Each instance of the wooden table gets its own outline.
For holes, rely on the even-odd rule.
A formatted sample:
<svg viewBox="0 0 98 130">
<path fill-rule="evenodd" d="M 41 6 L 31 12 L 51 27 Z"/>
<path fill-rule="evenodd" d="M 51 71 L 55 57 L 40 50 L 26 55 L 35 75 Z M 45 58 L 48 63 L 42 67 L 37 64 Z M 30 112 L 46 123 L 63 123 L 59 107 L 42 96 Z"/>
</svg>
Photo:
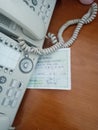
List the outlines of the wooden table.
<svg viewBox="0 0 98 130">
<path fill-rule="evenodd" d="M 98 130 L 98 15 L 95 20 L 91 23 L 87 25 L 84 26 L 80 33 L 78 38 L 72 46 L 71 49 L 71 74 L 72 90 L 70 91 L 48 90 L 27 90 L 24 97 L 16 117 L 14 124 L 15 125 L 17 129 L 15 130 Z M 55 33 L 56 35 L 59 28 L 64 22 L 69 20 L 71 19 L 80 18 L 83 14 L 87 12 L 89 6 L 82 5 L 78 0 L 58 0 L 51 22 L 49 29 L 49 31 Z M 70 27 L 64 34 L 64 40 L 68 40 L 73 32 L 75 25 L 74 27 Z"/>
</svg>

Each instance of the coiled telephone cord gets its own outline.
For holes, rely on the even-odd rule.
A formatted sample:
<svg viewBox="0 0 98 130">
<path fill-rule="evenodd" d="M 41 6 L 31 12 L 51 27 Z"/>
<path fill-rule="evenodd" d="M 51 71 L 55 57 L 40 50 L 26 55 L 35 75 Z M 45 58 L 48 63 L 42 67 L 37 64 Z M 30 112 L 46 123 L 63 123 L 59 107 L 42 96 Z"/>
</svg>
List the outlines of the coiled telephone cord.
<svg viewBox="0 0 98 130">
<path fill-rule="evenodd" d="M 29 53 L 37 54 L 40 55 L 44 55 L 52 53 L 56 51 L 57 49 L 70 47 L 74 42 L 77 38 L 81 29 L 84 24 L 87 24 L 91 22 L 95 19 L 96 15 L 97 15 L 98 7 L 97 3 L 93 3 L 91 7 L 85 15 L 80 19 L 78 19 L 70 20 L 63 25 L 61 27 L 58 32 L 57 38 L 54 34 L 48 33 L 48 36 L 47 36 L 51 41 L 54 45 L 48 48 L 43 49 L 41 48 L 31 47 L 28 45 L 26 43 L 20 36 L 18 39 L 19 44 L 20 42 L 21 49 Z M 62 36 L 63 32 L 70 26 L 75 24 L 77 24 L 77 25 L 73 33 L 73 34 L 69 40 L 65 42 Z"/>
</svg>

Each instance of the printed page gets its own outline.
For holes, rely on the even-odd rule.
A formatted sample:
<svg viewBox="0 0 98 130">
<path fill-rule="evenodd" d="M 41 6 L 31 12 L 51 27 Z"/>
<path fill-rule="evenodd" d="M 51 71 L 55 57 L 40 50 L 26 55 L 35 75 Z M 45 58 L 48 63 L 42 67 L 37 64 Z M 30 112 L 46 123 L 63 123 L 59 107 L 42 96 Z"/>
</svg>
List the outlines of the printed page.
<svg viewBox="0 0 98 130">
<path fill-rule="evenodd" d="M 35 89 L 53 89 L 70 90 L 71 88 L 71 74 L 70 57 L 70 48 L 62 48 L 64 49 L 60 49 L 54 53 L 48 55 L 42 56 L 40 57 L 36 67 L 35 71 L 32 75 L 32 76 L 28 85 L 28 88 Z"/>
</svg>

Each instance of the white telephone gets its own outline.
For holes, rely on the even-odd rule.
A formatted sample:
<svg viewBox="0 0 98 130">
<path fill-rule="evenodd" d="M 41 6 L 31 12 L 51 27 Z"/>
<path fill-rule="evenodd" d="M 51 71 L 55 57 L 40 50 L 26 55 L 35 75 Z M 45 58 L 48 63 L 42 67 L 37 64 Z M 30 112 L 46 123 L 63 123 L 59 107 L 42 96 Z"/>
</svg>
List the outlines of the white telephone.
<svg viewBox="0 0 98 130">
<path fill-rule="evenodd" d="M 27 44 L 31 47 L 34 46 L 32 47 L 38 48 L 36 47 L 42 48 L 45 37 L 50 21 L 56 2 L 56 0 L 0 0 L 0 130 L 11 130 L 15 129 L 11 127 L 12 124 L 23 96 L 25 92 L 27 85 L 28 82 L 37 62 L 39 56 L 35 54 L 27 53 L 29 52 L 22 50 L 17 41 L 18 37 L 22 37 Z"/>
</svg>

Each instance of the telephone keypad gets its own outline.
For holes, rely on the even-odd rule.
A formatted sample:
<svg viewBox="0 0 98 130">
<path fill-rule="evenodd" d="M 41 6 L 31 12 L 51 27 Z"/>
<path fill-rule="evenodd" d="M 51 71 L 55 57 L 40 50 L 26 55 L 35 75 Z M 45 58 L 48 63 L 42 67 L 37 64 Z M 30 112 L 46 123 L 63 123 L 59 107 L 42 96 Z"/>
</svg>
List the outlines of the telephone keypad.
<svg viewBox="0 0 98 130">
<path fill-rule="evenodd" d="M 14 107 L 17 105 L 18 99 L 21 95 L 21 92 L 23 88 L 23 83 L 19 81 L 18 81 L 15 79 L 14 78 L 11 82 L 9 89 L 7 89 L 6 94 L 1 104 L 4 106 L 9 106 L 13 108 Z M 2 92 L 2 86 L 0 86 L 0 92 Z"/>
<path fill-rule="evenodd" d="M 49 19 L 51 12 L 51 5 L 44 0 L 43 0 L 41 4 L 40 3 L 40 8 L 38 9 L 40 9 L 38 13 L 38 15 L 42 18 L 43 22 L 47 25 L 47 23 Z"/>
<path fill-rule="evenodd" d="M 48 23 L 46 23 L 50 21 L 48 21 L 50 18 L 50 16 L 52 8 L 51 5 L 52 7 L 51 3 L 52 5 L 52 0 L 51 1 L 43 0 L 37 1 L 39 0 L 23 0 L 23 3 L 24 1 L 26 5 L 30 7 L 29 8 L 33 9 L 32 8 L 34 9 L 31 11 L 35 11 L 41 18 L 46 25 L 46 27 Z"/>
</svg>

